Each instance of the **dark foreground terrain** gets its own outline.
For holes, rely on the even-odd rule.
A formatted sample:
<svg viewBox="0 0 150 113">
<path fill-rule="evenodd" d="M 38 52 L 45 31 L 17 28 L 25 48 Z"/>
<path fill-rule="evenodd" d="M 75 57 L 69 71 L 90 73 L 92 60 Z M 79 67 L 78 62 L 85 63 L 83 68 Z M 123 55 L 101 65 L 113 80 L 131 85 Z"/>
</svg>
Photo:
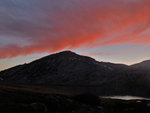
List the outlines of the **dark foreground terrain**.
<svg viewBox="0 0 150 113">
<path fill-rule="evenodd" d="M 124 100 L 110 99 L 99 98 L 99 97 L 89 94 L 77 94 L 73 92 L 69 92 L 48 88 L 41 86 L 20 85 L 8 84 L 0 83 L 0 113 L 150 113 L 150 101 L 146 100 L 132 100 L 128 101 Z"/>
</svg>

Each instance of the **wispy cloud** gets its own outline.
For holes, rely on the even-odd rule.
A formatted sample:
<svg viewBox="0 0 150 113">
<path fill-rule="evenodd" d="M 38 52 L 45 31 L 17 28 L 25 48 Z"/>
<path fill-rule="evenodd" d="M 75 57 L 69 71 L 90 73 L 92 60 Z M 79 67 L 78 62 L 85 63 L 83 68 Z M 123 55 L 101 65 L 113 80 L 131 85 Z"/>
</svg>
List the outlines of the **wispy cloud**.
<svg viewBox="0 0 150 113">
<path fill-rule="evenodd" d="M 26 55 L 36 53 L 49 52 L 53 52 L 61 50 L 66 48 L 73 49 L 78 48 L 84 46 L 92 48 L 98 46 L 114 45 L 123 44 L 142 44 L 149 45 L 150 41 L 150 31 L 150 0 L 114 0 L 110 1 L 102 0 L 59 0 L 55 1 L 51 0 L 43 0 L 45 1 L 37 0 L 28 1 L 22 0 L 6 0 L 4 1 L 0 1 L 0 38 L 1 42 L 0 49 L 0 58 L 15 57 L 19 55 Z"/>
</svg>

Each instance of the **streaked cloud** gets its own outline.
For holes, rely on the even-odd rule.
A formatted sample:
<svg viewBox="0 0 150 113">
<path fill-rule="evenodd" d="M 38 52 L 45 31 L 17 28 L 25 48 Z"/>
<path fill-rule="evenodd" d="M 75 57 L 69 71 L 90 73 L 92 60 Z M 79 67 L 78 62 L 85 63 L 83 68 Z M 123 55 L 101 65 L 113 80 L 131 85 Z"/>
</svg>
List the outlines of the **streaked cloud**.
<svg viewBox="0 0 150 113">
<path fill-rule="evenodd" d="M 101 47 L 109 45 L 119 45 L 130 44 L 136 45 L 140 44 L 149 45 L 150 43 L 150 1 L 148 0 L 99 0 L 59 0 L 55 1 L 49 0 L 33 0 L 29 1 L 21 0 L 6 0 L 4 1 L 0 1 L 0 57 L 1 59 L 10 58 L 22 55 L 26 55 L 36 53 L 51 52 L 55 52 L 66 48 L 71 49 L 82 48 L 80 47 L 88 48 Z M 107 54 L 110 54 L 110 56 L 113 51 Z"/>
</svg>

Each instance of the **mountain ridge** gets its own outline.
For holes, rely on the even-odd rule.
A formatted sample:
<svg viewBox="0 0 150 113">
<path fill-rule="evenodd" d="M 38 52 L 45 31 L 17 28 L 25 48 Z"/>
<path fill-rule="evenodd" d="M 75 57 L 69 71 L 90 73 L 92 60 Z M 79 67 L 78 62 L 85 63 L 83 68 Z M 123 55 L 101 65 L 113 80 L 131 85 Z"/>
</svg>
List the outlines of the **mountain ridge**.
<svg viewBox="0 0 150 113">
<path fill-rule="evenodd" d="M 39 59 L 27 64 L 21 65 L 16 66 L 4 71 L 0 72 L 0 76 L 2 72 L 3 73 L 7 73 L 5 75 L 6 77 L 2 76 L 5 78 L 9 77 L 8 78 L 14 75 L 16 76 L 13 71 L 12 73 L 13 74 L 8 77 L 7 71 L 9 70 L 11 71 L 12 70 L 19 74 L 16 75 L 20 75 L 21 74 L 20 71 L 24 69 L 22 68 L 27 68 L 23 74 L 26 73 L 28 73 L 28 70 L 32 71 L 36 68 L 34 67 L 38 67 L 37 71 L 43 68 L 43 70 L 48 71 L 48 73 L 55 74 L 56 74 L 57 69 L 59 70 L 58 73 L 62 73 L 63 76 L 63 70 L 69 71 L 67 70 L 71 70 L 80 71 L 82 74 L 82 75 L 88 71 L 90 70 L 97 71 L 103 71 L 108 69 L 109 71 L 113 71 L 112 67 L 117 68 L 120 66 L 122 67 L 126 67 L 126 65 L 121 64 L 117 64 L 102 62 L 97 61 L 94 59 L 90 57 L 76 54 L 76 53 L 69 51 L 62 51 L 64 52 L 57 53 L 44 57 L 40 59 Z M 71 67 L 66 68 L 64 67 L 69 66 Z M 82 67 L 84 72 L 82 72 Z M 100 70 L 97 68 L 101 68 Z M 69 74 L 68 72 L 65 74 Z M 31 70 L 29 69 L 32 68 Z M 33 76 L 32 74 L 31 76 Z M 88 70 L 85 70 L 86 69 Z M 92 74 L 92 71 L 91 72 Z M 9 73 L 10 74 L 10 72 Z"/>
<path fill-rule="evenodd" d="M 40 60 L 44 58 L 47 58 L 58 54 L 62 55 L 63 54 L 67 54 L 67 53 L 73 56 L 74 55 L 75 57 L 75 55 L 79 57 L 79 56 L 82 57 L 90 58 L 92 60 L 102 63 L 112 64 L 121 65 L 129 66 L 131 65 L 127 65 L 122 63 L 119 63 L 107 62 L 95 60 L 94 58 L 84 55 L 78 54 L 69 50 L 65 50 L 67 51 L 63 51 L 55 53 L 42 57 L 38 59 L 36 59 L 28 63 L 21 64 L 14 66 L 11 67 L 0 71 L 0 72 L 11 69 L 12 68 L 14 68 L 20 66 L 29 64 Z M 134 64 L 133 63 L 133 65 L 134 65 Z"/>
<path fill-rule="evenodd" d="M 129 66 L 122 64 L 117 64 L 105 62 L 101 62 L 97 61 L 94 59 L 87 56 L 79 55 L 73 52 L 69 51 L 64 51 L 62 52 L 53 54 L 34 61 L 30 63 L 22 65 L 17 66 L 0 72 L 0 80 L 4 82 L 22 83 L 27 84 L 45 84 L 49 85 L 54 84 L 68 85 L 79 86 L 79 84 L 83 86 L 94 86 L 90 91 L 88 87 L 87 89 L 83 89 L 83 91 L 94 92 L 94 93 L 104 95 L 110 95 L 125 94 L 129 95 L 130 94 L 138 96 L 146 96 L 150 95 L 150 83 L 149 85 L 150 79 L 150 74 L 148 68 L 146 70 L 138 67 L 142 64 L 140 63 L 135 65 Z M 82 92 L 81 88 L 75 88 L 78 89 Z M 93 91 L 94 88 L 99 88 L 97 89 Z"/>
<path fill-rule="evenodd" d="M 61 55 L 65 54 L 69 54 L 73 56 L 74 55 L 75 57 L 75 55 L 79 57 L 79 56 L 84 57 L 91 58 L 89 59 L 94 60 L 101 63 L 114 64 L 118 65 L 122 65 L 132 67 L 139 64 L 149 62 L 150 65 L 150 60 L 146 60 L 136 63 L 135 63 L 131 65 L 129 65 L 122 63 L 109 62 L 108 60 L 108 62 L 100 61 L 99 61 L 91 57 L 84 55 L 78 54 L 72 51 L 68 50 L 64 51 L 63 51 L 55 53 L 42 57 L 38 59 L 36 59 L 28 63 L 21 64 L 14 66 L 11 67 L 0 71 L 0 72 L 11 69 L 12 68 L 14 68 L 20 66 L 29 64 L 33 62 L 35 62 L 41 59 L 50 57 L 51 56 L 59 54 Z"/>
</svg>

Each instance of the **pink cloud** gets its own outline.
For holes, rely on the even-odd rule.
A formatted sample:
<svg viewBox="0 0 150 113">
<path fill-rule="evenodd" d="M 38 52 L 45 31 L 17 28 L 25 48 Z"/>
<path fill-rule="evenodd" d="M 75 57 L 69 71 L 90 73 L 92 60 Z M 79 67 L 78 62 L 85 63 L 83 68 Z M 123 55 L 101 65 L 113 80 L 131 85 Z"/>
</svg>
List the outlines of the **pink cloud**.
<svg viewBox="0 0 150 113">
<path fill-rule="evenodd" d="M 147 0 L 138 0 L 134 2 L 129 2 L 122 0 L 123 1 L 117 0 L 113 0 L 107 3 L 98 2 L 97 0 L 91 1 L 84 0 L 81 2 L 77 2 L 73 0 L 69 3 L 72 3 L 68 10 L 59 10 L 48 14 L 47 18 L 45 20 L 48 25 L 53 27 L 43 28 L 40 31 L 39 28 L 36 34 L 36 27 L 34 30 L 33 39 L 31 44 L 26 46 L 14 45 L 9 45 L 0 48 L 0 59 L 15 57 L 19 55 L 26 55 L 34 53 L 51 52 L 55 52 L 66 48 L 73 49 L 78 48 L 82 46 L 86 46 L 92 48 L 98 46 L 114 45 L 125 44 L 150 44 L 150 33 L 145 35 L 141 35 L 150 28 L 150 2 Z M 105 55 L 105 53 L 95 53 L 95 55 Z"/>
</svg>

